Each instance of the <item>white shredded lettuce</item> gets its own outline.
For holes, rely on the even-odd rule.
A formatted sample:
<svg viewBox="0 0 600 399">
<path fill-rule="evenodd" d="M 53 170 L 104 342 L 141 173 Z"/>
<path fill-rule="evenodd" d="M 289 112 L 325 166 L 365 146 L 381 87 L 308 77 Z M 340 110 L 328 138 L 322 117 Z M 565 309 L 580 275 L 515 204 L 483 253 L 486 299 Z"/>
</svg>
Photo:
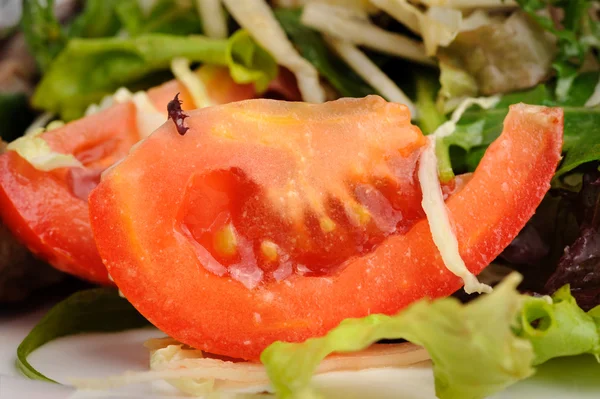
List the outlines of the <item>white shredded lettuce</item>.
<svg viewBox="0 0 600 399">
<path fill-rule="evenodd" d="M 303 100 L 312 103 L 321 103 L 325 101 L 325 92 L 320 84 L 318 71 L 298 53 L 275 18 L 271 9 L 265 0 L 223 0 L 226 7 L 236 21 L 249 32 L 252 37 L 275 58 L 277 62 L 292 71 L 296 77 Z"/>
<path fill-rule="evenodd" d="M 203 27 L 204 31 L 207 36 L 212 38 L 223 39 L 228 37 L 228 32 L 226 16 L 221 4 L 221 0 L 195 0 L 196 5 Z"/>
<path fill-rule="evenodd" d="M 45 112 L 40 115 L 34 119 L 34 120 L 28 127 L 25 131 L 24 135 L 34 134 L 40 131 L 40 129 L 44 130 L 47 124 L 54 118 L 55 114 L 51 112 Z"/>
<path fill-rule="evenodd" d="M 416 0 L 416 2 L 429 7 L 436 6 L 440 6 L 452 8 L 463 9 L 488 8 L 494 9 L 507 8 L 516 8 L 518 5 L 515 0 Z"/>
<path fill-rule="evenodd" d="M 167 118 L 166 113 L 162 113 L 158 111 L 152 102 L 144 91 L 133 93 L 123 86 L 114 92 L 114 94 L 104 97 L 99 104 L 93 104 L 88 107 L 85 113 L 85 117 L 104 110 L 115 104 L 131 101 L 134 103 L 136 110 L 136 124 L 140 138 L 142 139 L 147 137 L 155 130 L 165 122 Z"/>
<path fill-rule="evenodd" d="M 499 100 L 499 96 L 484 98 L 472 98 L 464 100 L 453 113 L 451 119 L 440 126 L 433 134 L 428 137 L 428 144 L 421 156 L 419 162 L 418 176 L 423 195 L 422 204 L 432 235 L 433 240 L 439 251 L 446 268 L 454 274 L 462 279 L 464 283 L 464 290 L 468 293 L 481 292 L 489 293 L 493 288 L 478 281 L 477 277 L 468 270 L 459 252 L 458 241 L 452 227 L 442 192 L 438 174 L 438 165 L 435 147 L 437 139 L 450 135 L 455 131 L 457 122 L 469 107 L 476 104 L 483 108 L 488 109 L 496 105 Z"/>
<path fill-rule="evenodd" d="M 192 71 L 190 67 L 190 62 L 188 59 L 181 57 L 176 57 L 171 62 L 171 70 L 176 79 L 182 84 L 183 84 L 190 94 L 194 102 L 195 108 L 201 108 L 213 105 L 211 100 L 207 93 L 204 83 L 197 74 Z"/>
<path fill-rule="evenodd" d="M 132 100 L 133 94 L 126 87 L 121 87 L 115 91 L 112 95 L 108 95 L 103 98 L 98 104 L 93 104 L 89 105 L 84 114 L 84 116 L 89 116 L 109 108 L 116 103 L 121 103 Z"/>
<path fill-rule="evenodd" d="M 434 61 L 426 54 L 424 44 L 400 34 L 390 32 L 376 26 L 365 19 L 354 17 L 343 7 L 322 3 L 309 2 L 304 8 L 301 18 L 303 24 L 316 30 L 336 38 L 345 40 L 355 45 L 361 45 L 382 52 L 423 64 L 434 65 Z"/>
<path fill-rule="evenodd" d="M 136 124 L 138 129 L 138 133 L 141 139 L 146 138 L 163 124 L 167 119 L 167 115 L 158 111 L 145 92 L 142 91 L 134 93 L 132 100 L 136 108 Z"/>
<path fill-rule="evenodd" d="M 64 154 L 52 150 L 50 146 L 40 135 L 46 130 L 40 127 L 34 132 L 19 138 L 8 144 L 6 150 L 15 152 L 29 163 L 36 169 L 42 171 L 49 171 L 61 168 L 74 167 L 83 167 L 80 161 L 71 154 Z"/>
<path fill-rule="evenodd" d="M 203 396 L 214 392 L 220 395 L 228 391 L 261 392 L 273 391 L 269 384 L 269 377 L 262 363 L 238 361 L 234 362 L 206 356 L 201 350 L 191 348 L 169 337 L 147 340 L 144 345 L 150 352 L 150 371 L 138 372 L 130 372 L 105 378 L 79 379 L 72 379 L 71 383 L 78 389 L 110 389 L 126 385 L 163 380 L 185 393 L 194 396 Z M 424 348 L 408 343 L 399 344 L 375 344 L 360 352 L 329 355 L 318 367 L 315 374 L 324 374 L 329 372 L 391 367 L 409 367 L 429 360 L 429 355 Z"/>
<path fill-rule="evenodd" d="M 469 98 L 463 99 L 453 112 L 451 118 L 438 127 L 434 133 L 437 138 L 442 138 L 451 135 L 456 129 L 456 125 L 466 110 L 472 106 L 477 105 L 484 109 L 489 109 L 495 106 L 500 101 L 501 95 L 494 95 L 496 96 L 487 97 Z"/>
<path fill-rule="evenodd" d="M 457 239 L 452 227 L 444 200 L 438 175 L 437 159 L 435 149 L 436 137 L 431 135 L 428 139 L 428 145 L 420 156 L 418 175 L 421 188 L 423 194 L 422 205 L 428 221 L 434 243 L 439 251 L 446 268 L 464 281 L 464 291 L 468 293 L 479 292 L 491 292 L 491 287 L 478 281 L 477 277 L 468 270 L 459 252 Z"/>
<path fill-rule="evenodd" d="M 426 53 L 429 57 L 435 55 L 438 47 L 440 46 L 444 47 L 449 45 L 455 38 L 461 29 L 463 19 L 462 14 L 459 10 L 443 7 L 433 6 L 424 11 L 415 6 L 407 0 L 371 0 L 374 5 L 383 10 L 414 32 L 422 36 L 425 47 Z"/>
<path fill-rule="evenodd" d="M 600 78 L 596 85 L 592 94 L 588 100 L 586 102 L 584 106 L 587 107 L 594 107 L 600 105 Z"/>
<path fill-rule="evenodd" d="M 416 106 L 396 84 L 384 73 L 361 51 L 355 46 L 345 41 L 330 37 L 326 37 L 326 41 L 341 58 L 360 76 L 389 101 L 405 104 L 409 109 L 414 120 L 417 117 L 416 112 Z"/>
</svg>

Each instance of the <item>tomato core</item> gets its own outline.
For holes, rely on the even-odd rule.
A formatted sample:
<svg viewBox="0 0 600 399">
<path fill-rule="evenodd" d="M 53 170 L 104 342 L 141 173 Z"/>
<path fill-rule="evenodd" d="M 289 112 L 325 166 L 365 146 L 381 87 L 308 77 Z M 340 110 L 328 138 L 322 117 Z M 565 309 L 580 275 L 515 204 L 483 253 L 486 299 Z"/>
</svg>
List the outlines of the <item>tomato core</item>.
<svg viewBox="0 0 600 399">
<path fill-rule="evenodd" d="M 404 234 L 415 223 L 424 217 L 420 202 L 421 194 L 416 175 L 418 152 L 411 156 L 394 158 L 388 161 L 389 171 L 397 170 L 399 174 L 389 174 L 384 178 L 378 176 L 353 179 L 346 184 L 350 195 L 345 201 L 330 194 L 324 197 L 323 204 L 313 208 L 306 207 L 285 213 L 270 204 L 266 188 L 255 182 L 238 167 L 193 175 L 186 188 L 176 228 L 180 234 L 190 241 L 202 265 L 208 270 L 220 276 L 229 275 L 252 289 L 263 281 L 281 281 L 293 274 L 321 276 L 337 272 L 349 261 L 372 251 L 391 234 Z"/>
</svg>

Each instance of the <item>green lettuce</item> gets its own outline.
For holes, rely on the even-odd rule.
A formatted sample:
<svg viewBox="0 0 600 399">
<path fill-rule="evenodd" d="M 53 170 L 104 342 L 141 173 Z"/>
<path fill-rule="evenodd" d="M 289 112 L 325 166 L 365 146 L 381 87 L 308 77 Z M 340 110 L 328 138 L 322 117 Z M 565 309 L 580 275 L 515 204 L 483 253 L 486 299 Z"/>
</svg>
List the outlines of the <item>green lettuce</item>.
<svg viewBox="0 0 600 399">
<path fill-rule="evenodd" d="M 129 35 L 134 36 L 150 33 L 161 33 L 177 35 L 199 34 L 203 32 L 202 27 L 202 23 L 192 1 L 188 0 L 184 1 L 162 0 L 155 1 L 151 8 L 146 12 L 140 8 L 140 3 L 136 0 L 120 0 L 115 8 L 115 12 L 123 28 Z"/>
<path fill-rule="evenodd" d="M 441 101 L 447 101 L 456 96 L 492 95 L 530 88 L 544 80 L 549 76 L 556 51 L 555 39 L 522 12 L 516 12 L 504 20 L 494 20 L 488 24 L 460 33 L 450 46 L 440 51 L 439 57 L 442 62 L 442 80 Z"/>
<path fill-rule="evenodd" d="M 132 36 L 151 33 L 162 33 L 175 35 L 202 34 L 202 24 L 191 0 L 178 1 L 168 0 L 161 0 L 155 1 L 150 9 L 145 12 L 140 7 L 140 3 L 136 0 L 89 0 L 84 2 L 82 11 L 69 23 L 61 24 L 54 13 L 54 0 L 24 0 L 21 26 L 30 49 L 42 71 L 46 71 L 50 66 L 52 62 L 68 44 L 69 40 L 76 38 L 96 38 L 109 37 L 125 34 Z"/>
<path fill-rule="evenodd" d="M 442 147 L 438 147 L 440 151 L 445 151 L 452 161 L 452 165 L 456 173 L 474 171 L 488 146 L 501 134 L 504 120 L 510 105 L 520 102 L 531 104 L 562 107 L 565 114 L 564 137 L 563 151 L 565 155 L 554 178 L 554 183 L 557 184 L 561 178 L 579 166 L 589 162 L 600 160 L 600 107 L 589 108 L 584 105 L 592 94 L 599 77 L 598 72 L 587 72 L 579 75 L 574 79 L 569 91 L 565 93 L 561 100 L 555 93 L 555 84 L 543 84 L 526 91 L 516 92 L 504 95 L 499 103 L 492 109 L 486 110 L 476 107 L 470 108 L 462 117 L 455 132 L 442 140 Z"/>
<path fill-rule="evenodd" d="M 84 333 L 97 332 L 116 332 L 125 330 L 150 326 L 149 322 L 135 310 L 133 306 L 125 299 L 119 296 L 116 289 L 104 288 L 97 288 L 78 292 L 53 307 L 31 331 L 18 347 L 17 352 L 16 367 L 27 378 L 51 382 L 55 382 L 37 371 L 27 360 L 28 356 L 36 349 L 57 338 Z"/>
<path fill-rule="evenodd" d="M 187 37 L 159 34 L 151 34 L 128 38 L 72 39 L 52 64 L 35 91 L 32 102 L 35 107 L 60 114 L 63 120 L 72 120 L 82 116 L 88 105 L 99 101 L 105 96 L 111 94 L 120 87 L 132 85 L 158 71 L 169 69 L 171 60 L 175 57 L 184 57 L 193 62 L 200 62 L 228 66 L 234 78 L 242 83 L 257 82 L 260 87 L 264 87 L 276 75 L 276 65 L 274 60 L 242 31 L 228 39 L 211 39 L 200 35 Z"/>
<path fill-rule="evenodd" d="M 592 10 L 597 2 L 593 0 L 516 0 L 520 7 L 542 28 L 557 37 L 558 53 L 552 65 L 558 75 L 558 83 L 556 87 L 556 93 L 559 99 L 563 99 L 584 63 L 592 48 L 600 48 L 600 22 L 594 19 L 592 15 L 597 12 Z M 561 15 L 560 23 L 555 23 L 546 11 L 548 7 L 552 7 L 555 15 Z"/>
<path fill-rule="evenodd" d="M 507 277 L 493 292 L 464 305 L 454 298 L 443 298 L 432 302 L 425 300 L 417 302 L 395 316 L 372 315 L 362 319 L 347 319 L 323 337 L 310 339 L 302 343 L 289 343 L 277 342 L 268 347 L 261 356 L 277 395 L 282 398 L 302 398 L 319 397 L 310 384 L 312 375 L 320 362 L 330 353 L 359 351 L 382 339 L 406 339 L 427 349 L 433 362 L 436 393 L 440 399 L 479 399 L 498 392 L 515 383 L 532 375 L 535 371 L 534 366 L 554 357 L 584 354 L 600 355 L 598 308 L 587 314 L 579 308 L 569 293 L 568 287 L 560 291 L 552 298 L 535 298 L 519 294 L 516 289 L 521 279 L 516 273 Z"/>
<path fill-rule="evenodd" d="M 42 71 L 46 70 L 52 61 L 65 45 L 67 41 L 67 36 L 53 12 L 54 0 L 24 0 L 21 22 L 21 28 L 28 46 L 38 65 Z"/>
</svg>

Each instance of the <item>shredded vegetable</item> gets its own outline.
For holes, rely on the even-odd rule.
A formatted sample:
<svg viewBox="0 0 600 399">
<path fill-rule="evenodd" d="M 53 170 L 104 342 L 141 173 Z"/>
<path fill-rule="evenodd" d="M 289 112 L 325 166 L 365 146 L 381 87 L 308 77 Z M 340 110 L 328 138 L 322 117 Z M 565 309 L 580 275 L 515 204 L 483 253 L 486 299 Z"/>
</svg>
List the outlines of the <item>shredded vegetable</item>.
<svg viewBox="0 0 600 399">
<path fill-rule="evenodd" d="M 386 98 L 390 101 L 397 102 L 408 106 L 414 119 L 416 116 L 416 107 L 412 102 L 393 81 L 378 68 L 366 55 L 353 45 L 345 41 L 333 38 L 326 39 L 330 45 L 351 68 Z"/>
<path fill-rule="evenodd" d="M 365 20 L 351 17 L 343 8 L 321 3 L 309 3 L 304 8 L 301 21 L 306 25 L 336 38 L 345 40 L 356 45 L 363 45 L 372 49 L 427 65 L 434 65 L 434 61 L 427 56 L 423 44 L 417 41 L 396 33 L 392 33 L 376 26 Z"/>
<path fill-rule="evenodd" d="M 317 70 L 307 61 L 298 54 L 275 18 L 271 9 L 264 0 L 246 0 L 242 2 L 234 0 L 223 0 L 224 4 L 237 22 L 249 32 L 251 36 L 275 58 L 278 63 L 288 68 L 295 74 L 302 97 L 306 102 L 320 103 L 325 101 L 325 93 L 320 84 Z"/>
</svg>

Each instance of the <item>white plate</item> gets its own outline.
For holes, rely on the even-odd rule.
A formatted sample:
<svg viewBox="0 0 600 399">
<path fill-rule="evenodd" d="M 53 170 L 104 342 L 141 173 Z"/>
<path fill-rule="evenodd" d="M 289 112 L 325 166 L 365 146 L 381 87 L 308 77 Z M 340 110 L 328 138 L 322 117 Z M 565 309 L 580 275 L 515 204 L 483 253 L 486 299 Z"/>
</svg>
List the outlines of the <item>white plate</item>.
<svg viewBox="0 0 600 399">
<path fill-rule="evenodd" d="M 119 374 L 127 370 L 147 370 L 148 354 L 142 344 L 147 338 L 163 336 L 159 331 L 152 329 L 142 329 L 113 334 L 91 334 L 62 338 L 48 344 L 36 351 L 29 357 L 31 364 L 48 377 L 67 384 L 70 378 L 99 377 Z M 16 346 L 48 309 L 41 309 L 16 316 L 0 316 L 0 399 L 27 398 L 73 399 L 84 398 L 172 398 L 178 394 L 166 384 L 157 383 L 136 385 L 109 392 L 77 392 L 67 387 L 27 380 L 18 373 L 14 366 Z M 432 374 L 430 368 L 412 368 L 408 369 L 385 369 L 334 373 L 316 378 L 315 383 L 331 397 L 354 399 L 367 398 L 435 399 Z M 535 376 L 508 389 L 493 399 L 525 398 L 529 399 L 570 398 L 585 399 L 600 398 L 600 366 L 592 356 L 551 361 L 539 369 Z"/>
</svg>

